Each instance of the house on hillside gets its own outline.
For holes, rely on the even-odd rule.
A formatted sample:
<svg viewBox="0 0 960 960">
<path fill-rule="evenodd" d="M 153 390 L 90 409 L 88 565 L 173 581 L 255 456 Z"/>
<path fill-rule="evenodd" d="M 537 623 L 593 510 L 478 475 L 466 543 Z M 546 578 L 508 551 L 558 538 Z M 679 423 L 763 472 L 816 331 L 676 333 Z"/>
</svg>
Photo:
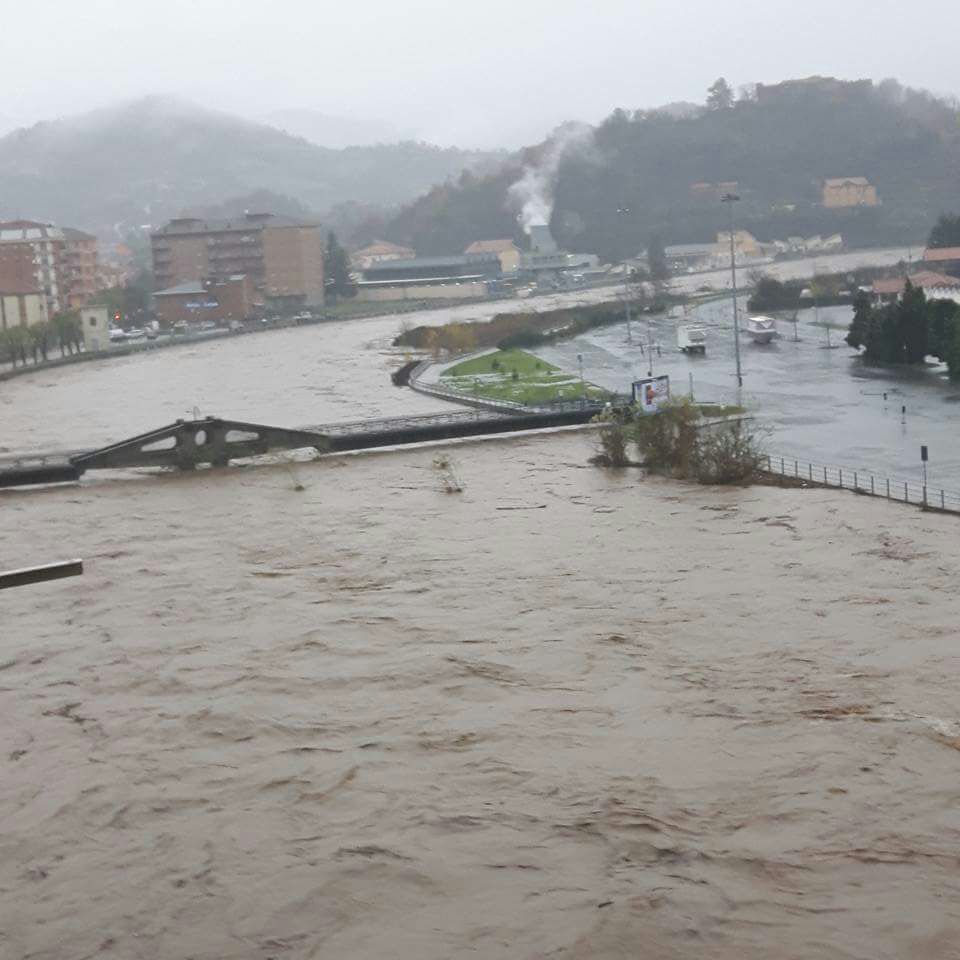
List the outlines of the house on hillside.
<svg viewBox="0 0 960 960">
<path fill-rule="evenodd" d="M 351 254 L 351 263 L 355 270 L 364 271 L 379 262 L 401 260 L 410 260 L 417 256 L 414 249 L 384 241 L 376 241 Z"/>
<path fill-rule="evenodd" d="M 475 242 L 469 245 L 464 252 L 466 255 L 494 253 L 498 256 L 503 274 L 508 275 L 516 274 L 520 267 L 521 259 L 521 252 L 512 239 L 499 239 L 497 240 L 484 240 Z"/>
<path fill-rule="evenodd" d="M 670 245 L 665 248 L 665 257 L 671 271 L 677 273 L 689 273 L 715 269 L 721 266 L 724 261 L 724 249 L 717 243 L 698 244 L 688 244 Z M 729 247 L 726 247 L 726 262 L 729 267 Z"/>
<path fill-rule="evenodd" d="M 690 185 L 689 190 L 691 199 L 702 201 L 718 201 L 724 196 L 730 194 L 737 194 L 739 190 L 739 183 L 735 180 L 725 182 L 697 182 Z"/>
<path fill-rule="evenodd" d="M 909 276 L 912 286 L 922 288 L 929 299 L 948 299 L 960 303 L 960 278 L 928 270 L 922 270 Z M 906 277 L 879 278 L 873 282 L 871 289 L 874 300 L 879 303 L 897 300 L 903 293 L 906 283 Z"/>
<path fill-rule="evenodd" d="M 925 264 L 929 264 L 934 269 L 955 274 L 960 277 L 960 247 L 949 247 L 945 248 L 927 248 L 924 252 L 923 260 Z"/>
<path fill-rule="evenodd" d="M 832 209 L 837 209 L 863 207 L 875 207 L 880 204 L 876 188 L 866 177 L 859 176 L 846 178 L 828 178 L 821 183 L 822 203 L 825 208 Z"/>
</svg>

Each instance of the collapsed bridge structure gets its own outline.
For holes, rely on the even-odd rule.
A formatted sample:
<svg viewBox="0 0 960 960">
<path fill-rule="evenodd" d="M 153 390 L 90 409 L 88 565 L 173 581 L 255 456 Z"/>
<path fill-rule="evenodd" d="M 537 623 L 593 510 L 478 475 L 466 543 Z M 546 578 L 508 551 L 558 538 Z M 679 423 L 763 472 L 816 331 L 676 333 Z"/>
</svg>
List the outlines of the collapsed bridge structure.
<svg viewBox="0 0 960 960">
<path fill-rule="evenodd" d="M 538 430 L 589 423 L 605 405 L 599 402 L 573 401 L 533 410 L 502 413 L 478 410 L 417 417 L 403 417 L 293 429 L 213 417 L 180 421 L 103 447 L 84 451 L 24 454 L 0 459 L 0 488 L 76 482 L 88 471 L 136 468 L 160 468 L 192 470 L 200 466 L 224 467 L 234 461 L 286 450 L 311 449 L 324 454 Z"/>
</svg>

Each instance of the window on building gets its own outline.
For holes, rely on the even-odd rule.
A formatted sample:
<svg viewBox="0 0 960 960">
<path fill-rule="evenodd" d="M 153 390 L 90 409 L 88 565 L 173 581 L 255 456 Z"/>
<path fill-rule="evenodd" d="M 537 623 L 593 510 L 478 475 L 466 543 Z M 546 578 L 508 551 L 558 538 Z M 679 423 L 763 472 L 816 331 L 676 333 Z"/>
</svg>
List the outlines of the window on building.
<svg viewBox="0 0 960 960">
<path fill-rule="evenodd" d="M 91 315 L 88 322 L 91 327 L 95 327 L 96 325 L 96 318 L 92 316 Z"/>
</svg>

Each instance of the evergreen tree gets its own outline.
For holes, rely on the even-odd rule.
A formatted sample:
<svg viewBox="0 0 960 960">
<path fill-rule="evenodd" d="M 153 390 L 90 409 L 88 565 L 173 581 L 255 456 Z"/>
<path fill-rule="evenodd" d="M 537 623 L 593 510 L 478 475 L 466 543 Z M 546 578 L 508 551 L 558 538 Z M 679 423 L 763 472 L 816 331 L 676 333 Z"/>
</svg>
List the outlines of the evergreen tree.
<svg viewBox="0 0 960 960">
<path fill-rule="evenodd" d="M 666 257 L 666 252 L 662 239 L 659 235 L 654 235 L 648 245 L 647 258 L 651 279 L 658 291 L 666 283 L 670 276 L 670 272 Z"/>
<path fill-rule="evenodd" d="M 327 291 L 337 297 L 351 297 L 355 294 L 356 290 L 350 274 L 349 260 L 346 252 L 337 239 L 335 233 L 331 231 L 328 236 L 324 259 L 325 283 Z"/>
<path fill-rule="evenodd" d="M 931 300 L 928 304 L 929 338 L 929 353 L 944 362 L 949 362 L 949 357 L 954 345 L 954 339 L 960 319 L 960 305 L 948 300 Z"/>
<path fill-rule="evenodd" d="M 732 89 L 724 77 L 720 77 L 708 88 L 706 105 L 711 110 L 725 110 L 731 108 L 734 102 L 734 95 Z"/>
<path fill-rule="evenodd" d="M 854 300 L 854 314 L 846 338 L 847 344 L 856 349 L 866 345 L 873 320 L 875 312 L 868 293 L 861 290 L 857 294 Z"/>
<path fill-rule="evenodd" d="M 928 246 L 936 248 L 960 247 L 960 215 L 942 214 L 929 235 Z"/>
<path fill-rule="evenodd" d="M 899 362 L 910 364 L 922 363 L 928 353 L 928 313 L 926 296 L 922 287 L 915 287 L 908 278 L 902 295 L 898 304 L 897 317 L 897 351 L 903 357 Z"/>
</svg>

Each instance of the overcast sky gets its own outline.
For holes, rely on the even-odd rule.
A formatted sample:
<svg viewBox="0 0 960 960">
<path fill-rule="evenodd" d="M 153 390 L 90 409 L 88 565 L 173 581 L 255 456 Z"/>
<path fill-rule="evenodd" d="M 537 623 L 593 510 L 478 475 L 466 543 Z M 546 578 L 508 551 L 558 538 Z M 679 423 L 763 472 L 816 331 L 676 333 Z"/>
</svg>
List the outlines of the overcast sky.
<svg viewBox="0 0 960 960">
<path fill-rule="evenodd" d="M 536 140 L 563 119 L 597 121 L 616 107 L 638 108 L 679 100 L 702 101 L 707 85 L 722 74 L 735 86 L 819 73 L 849 78 L 890 76 L 941 93 L 960 93 L 957 0 L 806 0 L 591 0 L 362 0 L 32 0 L 24 4 L 7 0 L 0 37 L 0 127 L 52 118 L 151 93 L 176 94 L 209 106 L 258 117 L 276 110 L 309 108 L 335 115 L 378 119 L 437 143 L 514 146 Z"/>
</svg>

